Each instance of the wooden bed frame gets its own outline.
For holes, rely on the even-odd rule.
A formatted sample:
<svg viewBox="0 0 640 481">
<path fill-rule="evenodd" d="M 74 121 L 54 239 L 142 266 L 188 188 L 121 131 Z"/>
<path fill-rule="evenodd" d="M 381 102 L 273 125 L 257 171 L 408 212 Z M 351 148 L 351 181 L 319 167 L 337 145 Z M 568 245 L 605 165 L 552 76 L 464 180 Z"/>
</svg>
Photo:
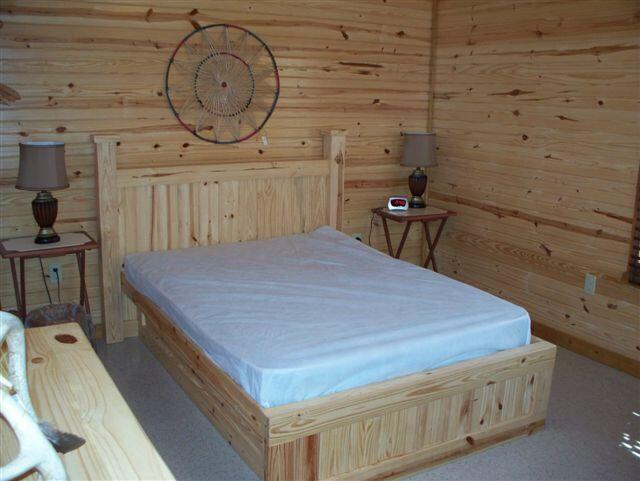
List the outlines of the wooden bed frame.
<svg viewBox="0 0 640 481">
<path fill-rule="evenodd" d="M 107 339 L 111 342 L 121 340 L 127 329 L 123 318 L 136 325 L 144 342 L 255 473 L 264 481 L 368 479 L 396 478 L 520 436 L 529 435 L 544 425 L 555 358 L 555 346 L 537 338 L 529 345 L 441 368 L 347 390 L 339 393 L 271 408 L 262 408 L 206 355 L 148 299 L 121 277 L 121 264 L 124 253 L 268 237 L 308 231 L 325 223 L 341 228 L 345 132 L 334 131 L 323 134 L 325 160 L 283 163 L 249 163 L 143 169 L 116 169 L 116 136 L 96 137 L 100 224 L 102 238 L 103 280 Z"/>
</svg>

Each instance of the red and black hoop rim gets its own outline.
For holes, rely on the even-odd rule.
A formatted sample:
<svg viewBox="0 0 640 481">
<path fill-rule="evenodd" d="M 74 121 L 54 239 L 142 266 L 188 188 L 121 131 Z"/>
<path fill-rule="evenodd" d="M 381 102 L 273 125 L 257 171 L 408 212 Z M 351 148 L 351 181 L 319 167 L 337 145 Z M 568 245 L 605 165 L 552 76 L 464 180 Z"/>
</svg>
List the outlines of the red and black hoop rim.
<svg viewBox="0 0 640 481">
<path fill-rule="evenodd" d="M 171 110 L 181 125 L 199 139 L 216 144 L 232 144 L 249 139 L 262 129 L 273 113 L 280 94 L 280 80 L 275 58 L 266 43 L 251 31 L 238 26 L 227 24 L 212 24 L 196 29 L 183 38 L 173 51 L 166 68 L 164 91 Z"/>
</svg>

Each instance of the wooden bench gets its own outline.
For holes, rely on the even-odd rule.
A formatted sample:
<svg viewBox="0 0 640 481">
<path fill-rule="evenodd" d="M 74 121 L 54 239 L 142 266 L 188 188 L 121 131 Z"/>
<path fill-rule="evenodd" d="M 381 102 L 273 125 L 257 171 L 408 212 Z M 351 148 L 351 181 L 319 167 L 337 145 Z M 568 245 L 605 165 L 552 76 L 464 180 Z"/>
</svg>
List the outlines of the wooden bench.
<svg viewBox="0 0 640 481">
<path fill-rule="evenodd" d="M 28 378 L 32 402 L 40 419 L 50 422 L 57 428 L 74 433 L 86 439 L 86 444 L 74 451 L 62 456 L 70 480 L 119 479 L 126 480 L 148 479 L 159 480 L 174 480 L 172 474 L 150 441 L 87 340 L 80 327 L 75 322 L 26 330 Z M 18 451 L 17 441 L 3 418 L 0 422 L 0 461 L 3 466 L 14 458 Z M 34 474 L 26 479 L 36 479 Z"/>
</svg>

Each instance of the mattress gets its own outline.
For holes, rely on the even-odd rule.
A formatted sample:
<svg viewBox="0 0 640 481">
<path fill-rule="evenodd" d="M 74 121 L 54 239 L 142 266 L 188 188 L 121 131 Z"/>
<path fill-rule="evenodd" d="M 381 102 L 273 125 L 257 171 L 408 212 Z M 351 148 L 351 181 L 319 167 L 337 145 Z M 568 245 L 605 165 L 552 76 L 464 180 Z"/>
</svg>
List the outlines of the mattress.
<svg viewBox="0 0 640 481">
<path fill-rule="evenodd" d="M 530 343 L 530 318 L 524 309 L 473 287 L 426 269 L 389 257 L 330 227 L 322 227 L 310 233 L 257 241 L 166 251 L 129 254 L 125 257 L 124 270 L 127 279 L 136 289 L 149 298 L 222 369 L 242 387 L 257 403 L 266 408 L 303 400 L 458 362 Z"/>
</svg>

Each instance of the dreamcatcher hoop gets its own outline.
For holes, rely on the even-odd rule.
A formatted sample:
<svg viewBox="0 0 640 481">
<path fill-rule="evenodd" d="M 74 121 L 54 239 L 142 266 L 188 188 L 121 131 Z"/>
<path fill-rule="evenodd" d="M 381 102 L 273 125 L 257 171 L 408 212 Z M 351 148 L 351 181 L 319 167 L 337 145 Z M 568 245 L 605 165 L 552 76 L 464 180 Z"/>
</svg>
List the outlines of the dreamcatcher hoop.
<svg viewBox="0 0 640 481">
<path fill-rule="evenodd" d="M 270 49 L 257 35 L 242 27 L 226 24 L 214 24 L 198 28 L 183 38 L 171 55 L 165 73 L 165 94 L 174 115 L 181 125 L 201 140 L 219 144 L 231 144 L 249 139 L 262 129 L 274 111 L 280 92 L 280 80 L 275 59 Z"/>
</svg>

